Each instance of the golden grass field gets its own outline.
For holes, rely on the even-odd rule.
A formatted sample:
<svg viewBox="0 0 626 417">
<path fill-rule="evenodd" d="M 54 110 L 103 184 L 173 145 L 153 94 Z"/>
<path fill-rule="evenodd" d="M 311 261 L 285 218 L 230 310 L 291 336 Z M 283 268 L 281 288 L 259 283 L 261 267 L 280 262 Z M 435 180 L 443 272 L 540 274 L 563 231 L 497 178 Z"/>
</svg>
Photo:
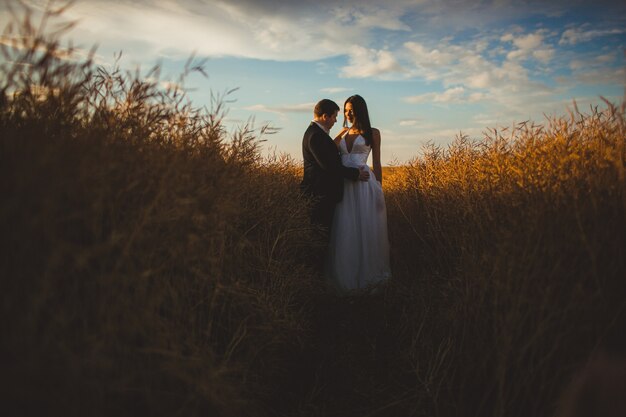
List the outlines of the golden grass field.
<svg viewBox="0 0 626 417">
<path fill-rule="evenodd" d="M 320 247 L 307 220 L 307 201 L 299 194 L 300 163 L 285 156 L 260 157 L 259 132 L 246 125 L 232 135 L 224 129 L 219 99 L 210 111 L 193 108 L 180 90 L 163 90 L 158 83 L 115 69 L 108 71 L 90 61 L 65 60 L 58 45 L 25 21 L 15 27 L 16 43 L 4 46 L 0 75 L 1 278 L 2 316 L 2 406 L 7 415 L 112 416 L 575 416 L 580 403 L 598 411 L 623 389 L 626 324 L 626 133 L 624 104 L 611 103 L 540 123 L 527 122 L 477 140 L 461 137 L 448 147 L 429 146 L 406 165 L 384 169 L 393 277 L 382 293 L 338 299 L 329 293 L 306 261 L 308 252 Z M 588 363 L 592 368 L 591 385 L 572 383 Z"/>
</svg>

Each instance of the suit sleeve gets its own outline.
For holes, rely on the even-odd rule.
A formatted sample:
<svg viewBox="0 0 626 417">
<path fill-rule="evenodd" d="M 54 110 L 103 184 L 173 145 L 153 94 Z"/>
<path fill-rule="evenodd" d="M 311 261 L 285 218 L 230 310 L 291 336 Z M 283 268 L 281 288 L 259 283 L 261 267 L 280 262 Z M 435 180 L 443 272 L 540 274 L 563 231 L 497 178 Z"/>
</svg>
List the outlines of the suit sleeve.
<svg viewBox="0 0 626 417">
<path fill-rule="evenodd" d="M 359 170 L 356 168 L 346 167 L 342 165 L 337 157 L 337 151 L 334 143 L 320 134 L 315 134 L 311 137 L 310 146 L 311 153 L 321 168 L 326 171 L 335 173 L 349 179 L 357 180 L 359 176 Z"/>
</svg>

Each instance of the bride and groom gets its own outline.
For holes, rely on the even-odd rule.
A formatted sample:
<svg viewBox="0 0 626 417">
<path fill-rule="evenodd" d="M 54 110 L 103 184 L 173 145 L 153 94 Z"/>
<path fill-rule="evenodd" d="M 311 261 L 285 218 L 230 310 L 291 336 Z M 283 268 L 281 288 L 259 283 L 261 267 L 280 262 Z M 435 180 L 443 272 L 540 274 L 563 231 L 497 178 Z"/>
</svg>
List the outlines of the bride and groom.
<svg viewBox="0 0 626 417">
<path fill-rule="evenodd" d="M 380 160 L 381 139 L 379 130 L 371 127 L 366 102 L 360 95 L 353 95 L 344 102 L 344 127 L 334 140 L 329 135 L 330 130 L 336 122 L 340 107 L 333 101 L 325 99 L 318 102 L 314 109 L 314 118 L 304 134 L 302 145 L 304 171 L 301 187 L 304 194 L 312 198 L 310 217 L 312 223 L 322 234 L 322 238 L 328 245 L 324 253 L 314 260 L 319 266 L 323 266 L 323 272 L 330 285 L 340 292 L 363 289 L 390 278 L 389 255 L 386 208 L 382 187 L 382 170 Z M 366 163 L 371 152 L 373 171 Z"/>
</svg>

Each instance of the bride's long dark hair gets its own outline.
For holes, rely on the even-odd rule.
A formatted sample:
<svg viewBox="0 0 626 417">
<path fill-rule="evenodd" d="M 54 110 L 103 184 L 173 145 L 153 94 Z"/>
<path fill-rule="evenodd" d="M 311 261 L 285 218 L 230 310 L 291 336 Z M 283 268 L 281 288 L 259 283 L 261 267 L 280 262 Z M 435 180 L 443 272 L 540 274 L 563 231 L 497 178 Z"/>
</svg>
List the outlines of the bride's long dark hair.
<svg viewBox="0 0 626 417">
<path fill-rule="evenodd" d="M 346 99 L 344 106 L 344 119 L 343 126 L 347 128 L 347 120 L 345 114 L 345 106 L 348 102 L 352 104 L 353 118 L 354 118 L 353 127 L 364 133 L 363 136 L 367 145 L 370 146 L 372 139 L 372 130 L 367 106 L 365 100 L 359 95 L 353 95 Z"/>
</svg>

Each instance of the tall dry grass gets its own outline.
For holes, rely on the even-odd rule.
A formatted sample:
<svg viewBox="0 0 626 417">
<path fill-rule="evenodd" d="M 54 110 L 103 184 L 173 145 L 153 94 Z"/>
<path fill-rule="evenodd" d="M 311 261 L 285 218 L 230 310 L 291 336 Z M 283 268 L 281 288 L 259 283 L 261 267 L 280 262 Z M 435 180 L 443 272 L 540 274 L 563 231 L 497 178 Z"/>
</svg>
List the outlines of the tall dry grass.
<svg viewBox="0 0 626 417">
<path fill-rule="evenodd" d="M 422 156 L 393 171 L 386 181 L 395 281 L 402 299 L 391 298 L 390 309 L 401 310 L 406 319 L 397 327 L 402 333 L 399 349 L 412 366 L 414 389 L 426 394 L 427 415 L 516 416 L 551 415 L 568 380 L 589 357 L 604 352 L 609 355 L 626 355 L 626 178 L 626 139 L 625 108 L 606 103 L 606 109 L 592 108 L 586 114 L 574 109 L 568 117 L 550 119 L 544 124 L 522 123 L 511 129 L 488 131 L 483 141 L 473 141 L 461 136 L 448 148 L 429 146 Z"/>
<path fill-rule="evenodd" d="M 260 131 L 248 124 L 229 136 L 223 124 L 223 101 L 218 96 L 210 110 L 194 109 L 179 86 L 160 87 L 158 67 L 143 76 L 115 69 L 107 70 L 61 46 L 41 23 L 33 23 L 28 13 L 3 34 L 0 94 L 0 152 L 2 255 L 1 267 L 3 408 L 13 415 L 264 415 L 267 404 L 274 404 L 288 382 L 288 366 L 298 355 L 307 336 L 308 298 L 318 290 L 310 270 L 301 260 L 314 238 L 307 226 L 306 203 L 299 197 L 295 162 L 281 156 L 262 161 L 259 152 Z M 190 61 L 183 75 L 200 68 Z M 50 10 L 44 20 L 63 12 Z"/>
</svg>

